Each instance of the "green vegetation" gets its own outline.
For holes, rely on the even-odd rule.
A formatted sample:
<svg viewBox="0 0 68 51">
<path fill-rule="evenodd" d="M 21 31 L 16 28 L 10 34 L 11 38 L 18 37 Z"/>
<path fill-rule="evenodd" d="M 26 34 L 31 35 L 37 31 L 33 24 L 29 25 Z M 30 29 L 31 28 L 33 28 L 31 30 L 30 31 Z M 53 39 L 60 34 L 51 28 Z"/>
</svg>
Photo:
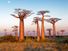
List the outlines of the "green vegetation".
<svg viewBox="0 0 68 51">
<path fill-rule="evenodd" d="M 68 43 L 68 38 L 60 36 L 55 37 L 57 38 L 50 37 L 52 38 L 47 37 L 46 36 L 44 41 L 40 40 L 39 42 L 51 42 L 62 43 Z M 0 42 L 15 42 L 16 41 L 15 36 L 9 35 L 5 35 L 7 36 L 1 36 L 0 38 Z M 38 42 L 37 39 L 37 37 L 27 36 L 29 37 L 25 36 L 24 37 L 25 40 L 23 42 L 31 41 L 36 42 Z"/>
<path fill-rule="evenodd" d="M 16 37 L 11 35 L 8 35 L 0 37 L 0 42 L 12 42 L 16 41 L 15 38 Z"/>
<path fill-rule="evenodd" d="M 68 45 L 68 38 L 62 37 L 58 37 L 54 40 L 56 40 L 56 42 L 61 43 L 67 43 Z"/>
</svg>

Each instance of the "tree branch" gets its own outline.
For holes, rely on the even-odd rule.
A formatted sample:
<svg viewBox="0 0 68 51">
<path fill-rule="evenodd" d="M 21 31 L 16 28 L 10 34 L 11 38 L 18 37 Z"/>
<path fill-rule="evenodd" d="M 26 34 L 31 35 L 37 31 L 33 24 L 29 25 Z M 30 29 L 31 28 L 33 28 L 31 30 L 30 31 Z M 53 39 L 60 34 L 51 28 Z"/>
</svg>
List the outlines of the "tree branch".
<svg viewBox="0 0 68 51">
<path fill-rule="evenodd" d="M 18 18 L 19 18 L 19 17 L 13 14 L 11 14 L 13 17 Z"/>
</svg>

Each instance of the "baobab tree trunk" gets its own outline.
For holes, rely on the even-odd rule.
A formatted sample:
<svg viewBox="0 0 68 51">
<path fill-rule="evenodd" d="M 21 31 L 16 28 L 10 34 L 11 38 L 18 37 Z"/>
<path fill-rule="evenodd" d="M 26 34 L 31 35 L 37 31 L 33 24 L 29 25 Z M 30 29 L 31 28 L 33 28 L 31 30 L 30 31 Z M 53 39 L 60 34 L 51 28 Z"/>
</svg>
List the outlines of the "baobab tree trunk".
<svg viewBox="0 0 68 51">
<path fill-rule="evenodd" d="M 61 32 L 61 36 L 63 36 L 63 33 L 65 32 Z"/>
<path fill-rule="evenodd" d="M 49 30 L 49 38 L 51 38 L 51 30 Z"/>
<path fill-rule="evenodd" d="M 42 23 L 41 32 L 42 36 L 41 34 L 42 37 L 41 37 L 43 41 L 45 37 L 44 26 L 44 15 L 42 15 Z"/>
<path fill-rule="evenodd" d="M 37 41 L 40 41 L 40 32 L 38 20 L 37 22 Z"/>
<path fill-rule="evenodd" d="M 19 30 L 20 28 L 19 32 L 20 30 L 20 35 L 19 40 L 20 42 L 24 40 L 24 19 L 22 20 L 20 20 L 20 27 Z"/>
<path fill-rule="evenodd" d="M 53 37 L 57 36 L 56 35 L 55 23 L 54 25 L 53 23 Z"/>
</svg>

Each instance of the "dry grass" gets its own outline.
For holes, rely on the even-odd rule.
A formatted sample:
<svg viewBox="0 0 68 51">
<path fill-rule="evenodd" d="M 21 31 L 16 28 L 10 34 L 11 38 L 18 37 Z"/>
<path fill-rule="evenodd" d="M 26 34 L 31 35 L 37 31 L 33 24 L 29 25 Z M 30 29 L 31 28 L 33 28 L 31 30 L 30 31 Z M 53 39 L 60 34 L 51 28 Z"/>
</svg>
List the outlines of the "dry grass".
<svg viewBox="0 0 68 51">
<path fill-rule="evenodd" d="M 39 41 L 41 42 L 34 41 L 30 39 L 28 40 L 28 39 L 23 42 L 4 42 L 0 43 L 0 51 L 30 51 L 29 49 L 33 49 L 31 51 L 33 50 L 34 51 L 39 51 L 38 49 L 40 49 L 40 51 L 63 51 L 68 51 L 68 44 L 63 44 L 59 43 L 61 44 L 54 42 L 56 41 L 47 39 L 44 41 Z M 28 50 L 23 50 L 26 49 Z M 45 49 L 46 50 L 44 50 L 44 49 Z"/>
<path fill-rule="evenodd" d="M 64 51 L 68 50 L 68 44 L 58 44 L 54 42 L 50 43 L 52 42 L 45 42 L 47 43 L 43 42 L 42 43 L 38 42 L 12 42 L 14 43 L 10 42 L 6 42 L 4 43 L 0 43 L 0 51 L 24 51 L 24 48 L 28 49 L 27 48 L 27 47 L 34 48 L 34 49 L 39 48 L 43 48 L 50 51 L 50 50 L 55 51 L 61 50 L 63 51 L 66 50 Z"/>
</svg>

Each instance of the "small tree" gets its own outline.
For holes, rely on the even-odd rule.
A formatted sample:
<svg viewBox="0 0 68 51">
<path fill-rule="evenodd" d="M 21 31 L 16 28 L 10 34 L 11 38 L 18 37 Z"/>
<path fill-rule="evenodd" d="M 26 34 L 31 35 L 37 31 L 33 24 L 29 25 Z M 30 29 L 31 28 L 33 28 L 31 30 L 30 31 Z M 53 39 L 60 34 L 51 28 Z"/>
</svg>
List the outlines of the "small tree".
<svg viewBox="0 0 68 51">
<path fill-rule="evenodd" d="M 49 38 L 51 38 L 51 30 L 53 29 L 50 28 L 46 30 L 49 32 Z"/>
<path fill-rule="evenodd" d="M 5 37 L 7 34 L 7 29 L 4 29 Z"/>
<path fill-rule="evenodd" d="M 66 30 L 61 29 L 63 30 L 59 30 L 61 31 L 61 35 L 63 35 L 65 31 Z"/>
<path fill-rule="evenodd" d="M 18 41 L 18 26 L 14 25 L 16 26 L 11 27 L 13 28 L 12 32 L 13 31 L 15 35 L 16 41 Z"/>
<path fill-rule="evenodd" d="M 49 18 L 51 19 L 47 19 L 45 20 L 53 25 L 52 28 L 53 26 L 53 34 L 55 38 L 56 32 L 55 23 L 60 20 L 62 19 L 56 18 Z"/>
</svg>

